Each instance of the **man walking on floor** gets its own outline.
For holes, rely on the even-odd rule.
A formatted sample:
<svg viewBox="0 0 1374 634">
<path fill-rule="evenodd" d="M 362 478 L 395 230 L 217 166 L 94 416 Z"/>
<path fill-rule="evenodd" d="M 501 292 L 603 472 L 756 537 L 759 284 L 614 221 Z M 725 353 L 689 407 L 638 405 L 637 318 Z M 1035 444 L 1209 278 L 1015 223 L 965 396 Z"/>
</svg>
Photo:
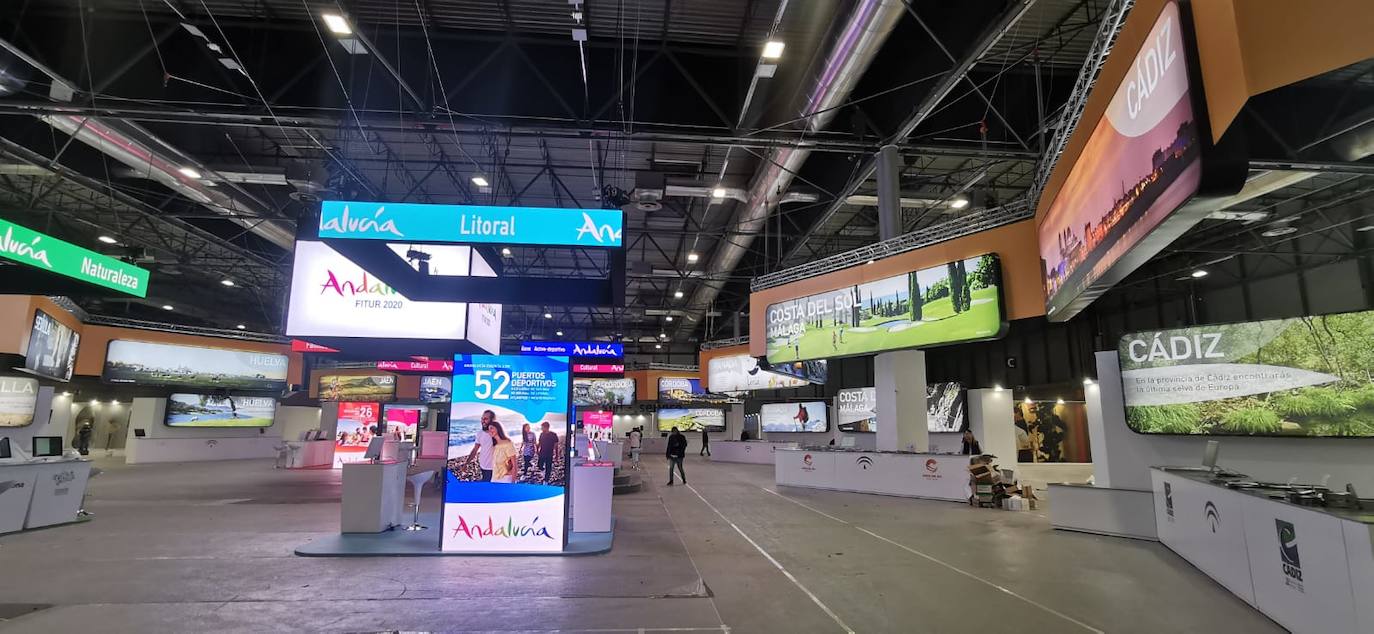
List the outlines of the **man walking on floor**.
<svg viewBox="0 0 1374 634">
<path fill-rule="evenodd" d="M 673 468 L 676 467 L 678 474 L 680 474 L 684 485 L 687 482 L 683 468 L 683 463 L 687 446 L 687 440 L 677 427 L 673 427 L 667 443 L 666 455 L 669 462 L 669 478 L 668 486 L 674 485 L 674 475 Z"/>
<path fill-rule="evenodd" d="M 703 425 L 701 432 L 702 447 L 698 455 L 700 455 L 709 457 L 711 454 L 709 444 L 709 436 L 707 428 Z"/>
</svg>

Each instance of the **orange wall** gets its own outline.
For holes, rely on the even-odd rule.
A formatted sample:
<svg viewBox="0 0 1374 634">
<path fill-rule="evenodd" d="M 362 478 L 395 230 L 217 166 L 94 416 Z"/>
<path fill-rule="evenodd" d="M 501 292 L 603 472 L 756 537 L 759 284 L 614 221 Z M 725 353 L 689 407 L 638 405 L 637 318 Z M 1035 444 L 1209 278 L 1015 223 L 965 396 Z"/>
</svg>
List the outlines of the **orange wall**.
<svg viewBox="0 0 1374 634">
<path fill-rule="evenodd" d="M 45 297 L 28 295 L 0 295 L 0 353 L 26 355 L 29 337 L 31 333 L 35 312 L 41 310 L 78 333 L 82 333 L 82 323 L 73 315 Z"/>
<path fill-rule="evenodd" d="M 1000 255 L 1003 281 L 1003 299 L 1008 320 L 1044 315 L 1045 306 L 1034 222 L 1028 220 L 972 234 L 866 264 L 751 293 L 749 317 L 750 333 L 749 353 L 756 357 L 766 356 L 766 310 L 769 305 L 781 301 L 846 287 L 987 253 Z"/>
<path fill-rule="evenodd" d="M 671 378 L 699 378 L 698 376 L 690 373 L 678 371 L 648 370 L 635 370 L 625 372 L 624 377 L 636 379 L 636 402 L 658 400 L 658 379 L 662 377 Z"/>
<path fill-rule="evenodd" d="M 88 324 L 83 327 L 82 338 L 78 351 L 75 374 L 97 376 L 101 374 L 109 341 L 116 339 L 246 351 L 285 354 L 289 352 L 288 345 L 154 331 Z M 288 376 L 292 373 L 288 364 Z M 288 355 L 289 361 L 293 355 Z"/>
</svg>

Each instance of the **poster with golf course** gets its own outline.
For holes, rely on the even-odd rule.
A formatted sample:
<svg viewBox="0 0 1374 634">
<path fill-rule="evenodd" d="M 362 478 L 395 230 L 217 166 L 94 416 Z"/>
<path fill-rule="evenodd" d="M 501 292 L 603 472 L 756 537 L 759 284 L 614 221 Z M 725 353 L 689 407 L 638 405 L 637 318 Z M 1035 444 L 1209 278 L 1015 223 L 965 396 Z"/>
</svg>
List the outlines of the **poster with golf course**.
<svg viewBox="0 0 1374 634">
<path fill-rule="evenodd" d="M 1361 312 L 1134 333 L 1122 338 L 1117 349 L 1121 366 L 1127 425 L 1136 432 L 1154 434 L 1255 435 L 1271 436 L 1374 437 L 1374 311 Z"/>
<path fill-rule="evenodd" d="M 997 338 L 1006 331 L 1002 298 L 1000 259 L 994 254 L 987 254 L 881 279 L 769 305 L 766 317 L 768 363 L 853 356 L 906 348 L 917 348 Z"/>
</svg>

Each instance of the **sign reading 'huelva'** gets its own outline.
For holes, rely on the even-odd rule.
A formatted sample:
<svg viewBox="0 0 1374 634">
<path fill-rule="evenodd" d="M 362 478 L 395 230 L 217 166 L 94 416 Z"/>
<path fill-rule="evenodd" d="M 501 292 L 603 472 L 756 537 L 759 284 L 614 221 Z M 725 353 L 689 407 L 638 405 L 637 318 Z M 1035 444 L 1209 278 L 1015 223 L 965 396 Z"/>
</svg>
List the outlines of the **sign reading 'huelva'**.
<svg viewBox="0 0 1374 634">
<path fill-rule="evenodd" d="M 582 246 L 610 248 L 622 246 L 623 213 L 618 210 L 480 206 L 346 201 L 322 201 L 318 236 L 323 239 L 366 239 L 405 242 L 482 243 Z"/>
<path fill-rule="evenodd" d="M 142 298 L 147 296 L 148 271 L 121 261 L 46 235 L 19 225 L 0 219 L 0 256 L 33 267 Z"/>
</svg>

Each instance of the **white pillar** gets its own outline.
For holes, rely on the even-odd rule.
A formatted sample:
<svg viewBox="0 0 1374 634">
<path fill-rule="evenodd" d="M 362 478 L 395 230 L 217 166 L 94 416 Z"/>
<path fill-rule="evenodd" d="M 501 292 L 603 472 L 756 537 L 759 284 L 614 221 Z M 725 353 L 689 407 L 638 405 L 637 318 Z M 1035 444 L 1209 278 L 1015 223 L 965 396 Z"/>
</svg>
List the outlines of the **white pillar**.
<svg viewBox="0 0 1374 634">
<path fill-rule="evenodd" d="M 878 426 L 876 448 L 880 451 L 906 451 L 929 452 L 929 432 L 927 426 L 926 379 L 924 352 L 916 350 L 879 353 L 874 360 Z"/>
<path fill-rule="evenodd" d="M 980 444 L 983 452 L 997 456 L 1000 465 L 1015 465 L 1017 453 L 1011 390 L 995 389 L 970 389 L 967 393 L 968 412 L 970 419 L 970 429 Z"/>
</svg>

